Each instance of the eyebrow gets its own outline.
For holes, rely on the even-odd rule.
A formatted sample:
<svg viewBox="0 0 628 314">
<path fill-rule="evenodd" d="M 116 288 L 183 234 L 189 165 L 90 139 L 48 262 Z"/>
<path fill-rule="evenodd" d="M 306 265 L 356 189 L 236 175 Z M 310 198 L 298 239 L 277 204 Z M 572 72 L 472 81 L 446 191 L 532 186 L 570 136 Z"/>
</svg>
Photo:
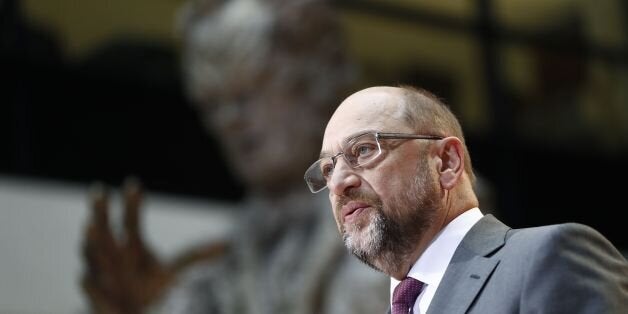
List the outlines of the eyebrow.
<svg viewBox="0 0 628 314">
<path fill-rule="evenodd" d="M 343 145 L 347 143 L 351 140 L 359 136 L 369 133 L 378 133 L 381 131 L 373 130 L 363 130 L 354 133 L 343 140 Z M 331 151 L 322 150 L 319 156 L 319 159 L 331 157 L 335 155 L 336 154 L 329 152 Z"/>
</svg>

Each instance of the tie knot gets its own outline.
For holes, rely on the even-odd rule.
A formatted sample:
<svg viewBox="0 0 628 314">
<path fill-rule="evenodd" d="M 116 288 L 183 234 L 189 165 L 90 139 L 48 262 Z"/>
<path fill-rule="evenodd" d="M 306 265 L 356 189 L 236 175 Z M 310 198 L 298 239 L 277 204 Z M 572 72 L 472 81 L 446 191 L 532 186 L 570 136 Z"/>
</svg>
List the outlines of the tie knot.
<svg viewBox="0 0 628 314">
<path fill-rule="evenodd" d="M 407 277 L 399 283 L 394 290 L 393 294 L 392 307 L 392 314 L 401 313 L 408 313 L 414 305 L 416 299 L 420 293 L 423 287 L 423 283 L 415 278 Z"/>
</svg>

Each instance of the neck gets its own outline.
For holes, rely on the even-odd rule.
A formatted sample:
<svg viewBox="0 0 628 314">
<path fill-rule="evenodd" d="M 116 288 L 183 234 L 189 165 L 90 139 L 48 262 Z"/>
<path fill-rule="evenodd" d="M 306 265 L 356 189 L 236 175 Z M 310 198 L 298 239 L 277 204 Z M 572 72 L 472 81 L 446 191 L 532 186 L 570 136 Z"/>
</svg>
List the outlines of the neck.
<svg viewBox="0 0 628 314">
<path fill-rule="evenodd" d="M 436 229 L 430 229 L 424 235 L 419 242 L 415 248 L 415 250 L 404 256 L 397 256 L 389 259 L 396 261 L 392 263 L 385 263 L 388 269 L 385 267 L 380 268 L 383 272 L 396 279 L 400 281 L 405 278 L 412 267 L 435 238 L 440 230 L 436 231 Z"/>
<path fill-rule="evenodd" d="M 450 191 L 443 189 L 443 196 L 441 200 L 441 206 L 430 225 L 420 237 L 419 241 L 410 253 L 399 256 L 395 256 L 391 253 L 376 262 L 376 266 L 385 273 L 398 280 L 402 280 L 405 278 L 412 267 L 438 235 L 449 223 L 466 211 L 478 206 L 477 199 L 473 193 L 465 190 L 460 185 Z"/>
</svg>

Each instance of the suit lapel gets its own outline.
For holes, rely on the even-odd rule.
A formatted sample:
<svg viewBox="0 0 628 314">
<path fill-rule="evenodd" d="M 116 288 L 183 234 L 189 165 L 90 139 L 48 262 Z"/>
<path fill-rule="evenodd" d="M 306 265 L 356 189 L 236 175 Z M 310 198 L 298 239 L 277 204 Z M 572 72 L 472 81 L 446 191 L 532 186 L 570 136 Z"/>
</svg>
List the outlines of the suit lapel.
<svg viewBox="0 0 628 314">
<path fill-rule="evenodd" d="M 465 313 L 488 278 L 499 263 L 499 259 L 486 257 L 504 245 L 506 232 L 510 229 L 491 215 L 486 215 L 472 227 L 457 248 L 433 298 L 427 311 L 428 314 L 447 313 Z"/>
</svg>

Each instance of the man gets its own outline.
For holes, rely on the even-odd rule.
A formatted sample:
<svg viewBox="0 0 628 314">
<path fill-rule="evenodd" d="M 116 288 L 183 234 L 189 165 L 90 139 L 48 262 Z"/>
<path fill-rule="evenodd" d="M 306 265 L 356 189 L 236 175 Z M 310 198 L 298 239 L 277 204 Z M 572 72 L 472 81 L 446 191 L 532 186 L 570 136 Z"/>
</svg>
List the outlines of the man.
<svg viewBox="0 0 628 314">
<path fill-rule="evenodd" d="M 391 276 L 391 307 L 392 313 L 575 313 L 625 313 L 628 308 L 628 263 L 608 240 L 593 229 L 574 223 L 525 229 L 511 229 L 490 215 L 483 216 L 473 189 L 474 175 L 460 125 L 449 109 L 430 93 L 409 87 L 373 87 L 355 93 L 342 102 L 329 121 L 324 135 L 321 156 L 306 172 L 305 179 L 312 192 L 320 192 L 327 187 L 337 226 L 348 249 L 363 262 Z"/>
<path fill-rule="evenodd" d="M 180 313 L 184 314 L 209 313 L 257 314 L 380 313 L 386 309 L 388 281 L 386 277 L 367 268 L 347 254 L 335 237 L 334 224 L 329 218 L 324 199 L 312 200 L 306 188 L 301 184 L 302 170 L 317 153 L 321 134 L 336 102 L 353 81 L 353 69 L 345 55 L 339 22 L 332 8 L 322 0 L 235 0 L 229 1 L 189 0 L 182 12 L 181 25 L 184 76 L 187 92 L 210 132 L 218 138 L 231 169 L 246 187 L 246 196 L 237 216 L 234 229 L 225 246 L 211 245 L 183 256 L 173 263 L 158 261 L 144 245 L 137 231 L 138 192 L 131 188 L 127 198 L 129 222 L 125 225 L 134 240 L 130 250 L 115 250 L 116 243 L 111 243 L 102 197 L 95 202 L 96 213 L 90 225 L 86 245 L 87 273 L 83 281 L 95 313 Z M 190 259 L 197 260 L 199 256 L 208 258 L 189 267 Z"/>
</svg>

